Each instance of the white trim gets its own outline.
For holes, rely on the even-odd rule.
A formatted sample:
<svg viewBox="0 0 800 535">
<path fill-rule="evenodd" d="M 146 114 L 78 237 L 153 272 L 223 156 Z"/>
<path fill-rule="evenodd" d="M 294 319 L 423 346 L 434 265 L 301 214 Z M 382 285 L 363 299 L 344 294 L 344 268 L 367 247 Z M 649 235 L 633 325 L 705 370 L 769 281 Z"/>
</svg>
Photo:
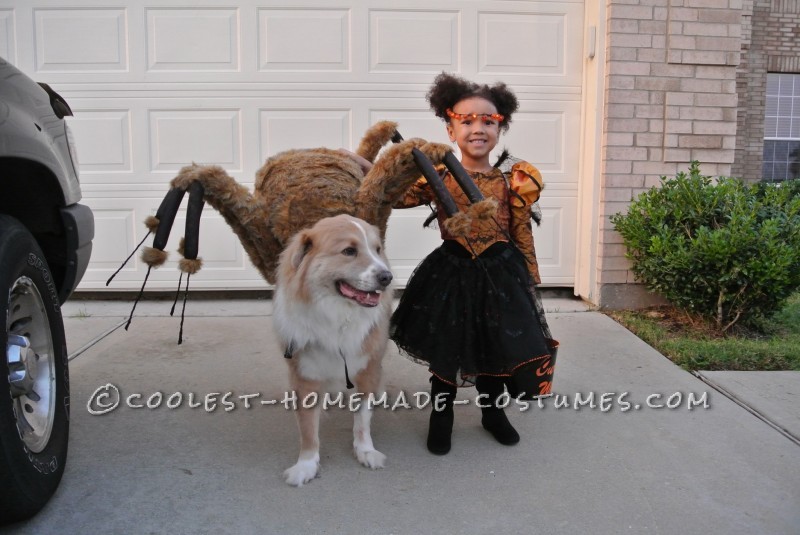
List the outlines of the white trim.
<svg viewBox="0 0 800 535">
<path fill-rule="evenodd" d="M 594 34 L 598 42 L 591 45 L 587 43 L 585 47 L 586 53 L 584 57 L 581 121 L 581 138 L 578 192 L 578 210 L 574 294 L 595 303 L 599 297 L 597 289 L 597 272 L 600 194 L 601 184 L 601 146 L 604 111 L 605 67 L 605 31 L 591 31 L 591 28 L 605 28 L 606 20 L 606 8 L 604 3 L 598 0 L 586 0 L 584 20 L 586 36 Z M 589 52 L 593 52 L 591 59 Z"/>
</svg>

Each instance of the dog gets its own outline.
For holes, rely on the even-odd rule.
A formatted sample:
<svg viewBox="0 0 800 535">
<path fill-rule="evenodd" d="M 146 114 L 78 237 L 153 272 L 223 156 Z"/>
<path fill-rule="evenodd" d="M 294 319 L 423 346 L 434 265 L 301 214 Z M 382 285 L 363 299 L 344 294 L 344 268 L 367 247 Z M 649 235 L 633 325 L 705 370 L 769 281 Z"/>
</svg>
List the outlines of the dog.
<svg viewBox="0 0 800 535">
<path fill-rule="evenodd" d="M 372 469 L 384 468 L 386 456 L 374 448 L 370 431 L 371 409 L 365 401 L 370 394 L 378 395 L 381 387 L 382 361 L 387 345 L 392 296 L 391 287 L 392 276 L 378 229 L 358 218 L 345 214 L 322 219 L 309 229 L 302 230 L 292 237 L 279 259 L 274 297 L 273 321 L 277 337 L 285 350 L 291 387 L 297 395 L 298 407 L 295 412 L 300 435 L 300 450 L 297 462 L 283 473 L 284 479 L 289 485 L 300 486 L 316 478 L 320 470 L 319 433 L 320 403 L 302 404 L 304 398 L 321 400 L 325 392 L 342 389 L 352 379 L 356 390 L 365 400 L 354 413 L 353 438 L 354 455 L 361 464 Z"/>
</svg>

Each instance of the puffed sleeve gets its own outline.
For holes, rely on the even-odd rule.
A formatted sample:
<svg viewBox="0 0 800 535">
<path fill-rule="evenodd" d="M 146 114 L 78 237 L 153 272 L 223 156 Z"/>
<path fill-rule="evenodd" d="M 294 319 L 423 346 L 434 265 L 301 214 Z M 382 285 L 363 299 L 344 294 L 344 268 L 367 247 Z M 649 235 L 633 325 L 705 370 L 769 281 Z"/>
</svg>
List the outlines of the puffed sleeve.
<svg viewBox="0 0 800 535">
<path fill-rule="evenodd" d="M 524 161 L 518 161 L 511 169 L 509 181 L 509 186 L 512 192 L 511 199 L 512 205 L 518 207 L 529 206 L 538 200 L 544 185 L 541 173 L 536 167 Z"/>
</svg>

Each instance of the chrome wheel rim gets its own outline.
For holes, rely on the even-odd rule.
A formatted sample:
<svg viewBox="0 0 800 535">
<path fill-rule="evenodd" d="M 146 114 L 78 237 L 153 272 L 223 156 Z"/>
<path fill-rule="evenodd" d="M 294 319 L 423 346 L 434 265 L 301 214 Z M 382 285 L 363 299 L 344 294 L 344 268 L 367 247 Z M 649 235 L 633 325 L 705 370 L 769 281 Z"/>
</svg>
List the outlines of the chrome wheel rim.
<svg viewBox="0 0 800 535">
<path fill-rule="evenodd" d="M 56 381 L 54 348 L 45 304 L 38 289 L 30 278 L 21 275 L 13 284 L 9 293 L 9 306 L 6 324 L 8 336 L 6 351 L 10 389 L 17 429 L 22 440 L 28 449 L 35 453 L 41 452 L 49 442 L 55 416 Z"/>
</svg>

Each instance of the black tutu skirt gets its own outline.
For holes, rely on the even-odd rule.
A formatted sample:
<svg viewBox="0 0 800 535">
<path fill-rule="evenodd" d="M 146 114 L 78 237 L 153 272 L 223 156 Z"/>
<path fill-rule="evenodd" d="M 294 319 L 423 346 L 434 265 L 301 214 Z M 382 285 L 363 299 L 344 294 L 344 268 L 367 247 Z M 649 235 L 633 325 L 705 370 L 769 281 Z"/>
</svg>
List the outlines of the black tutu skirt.
<svg viewBox="0 0 800 535">
<path fill-rule="evenodd" d="M 531 282 L 523 256 L 512 244 L 497 241 L 475 260 L 458 242 L 448 240 L 426 257 L 415 270 L 391 319 L 390 335 L 403 353 L 414 361 L 428 366 L 429 370 L 443 381 L 460 386 L 473 385 L 477 375 L 490 375 L 511 378 L 516 390 L 531 382 L 514 375 L 522 372 L 533 377 L 538 366 L 550 360 L 552 350 L 558 344 L 545 336 L 531 289 Z"/>
</svg>

